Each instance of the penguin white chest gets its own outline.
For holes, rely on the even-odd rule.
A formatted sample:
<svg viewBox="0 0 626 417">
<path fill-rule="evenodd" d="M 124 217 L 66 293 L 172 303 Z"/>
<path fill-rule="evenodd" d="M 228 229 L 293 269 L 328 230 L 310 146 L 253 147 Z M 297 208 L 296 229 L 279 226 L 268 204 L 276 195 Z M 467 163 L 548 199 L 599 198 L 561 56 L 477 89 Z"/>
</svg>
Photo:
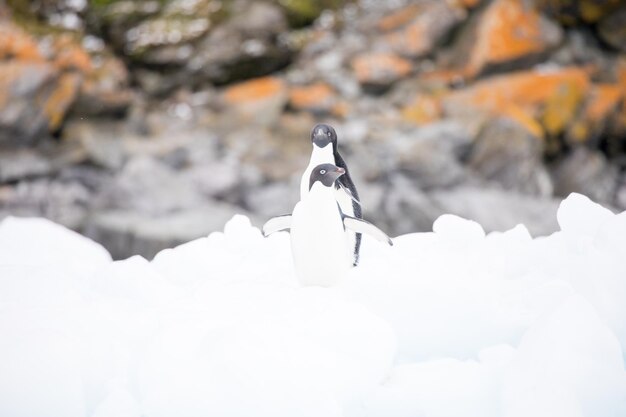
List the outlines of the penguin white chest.
<svg viewBox="0 0 626 417">
<path fill-rule="evenodd" d="M 352 266 L 352 256 L 345 238 L 343 223 L 332 189 L 316 182 L 302 201 L 297 204 L 292 214 L 291 235 L 291 242 L 294 265 L 298 278 L 303 285 L 315 285 L 328 286 L 333 284 Z"/>
</svg>

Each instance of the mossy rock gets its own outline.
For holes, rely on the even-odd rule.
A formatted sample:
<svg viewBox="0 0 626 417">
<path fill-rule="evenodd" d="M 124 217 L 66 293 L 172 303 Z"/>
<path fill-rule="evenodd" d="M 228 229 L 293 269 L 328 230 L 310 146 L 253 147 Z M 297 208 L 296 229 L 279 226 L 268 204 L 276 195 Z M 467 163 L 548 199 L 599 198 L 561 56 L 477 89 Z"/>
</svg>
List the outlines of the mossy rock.
<svg viewBox="0 0 626 417">
<path fill-rule="evenodd" d="M 285 11 L 287 15 L 289 22 L 292 27 L 300 27 L 305 26 L 313 22 L 323 11 L 328 9 L 333 10 L 337 9 L 347 3 L 349 2 L 345 0 L 278 0 L 278 2 Z"/>
</svg>

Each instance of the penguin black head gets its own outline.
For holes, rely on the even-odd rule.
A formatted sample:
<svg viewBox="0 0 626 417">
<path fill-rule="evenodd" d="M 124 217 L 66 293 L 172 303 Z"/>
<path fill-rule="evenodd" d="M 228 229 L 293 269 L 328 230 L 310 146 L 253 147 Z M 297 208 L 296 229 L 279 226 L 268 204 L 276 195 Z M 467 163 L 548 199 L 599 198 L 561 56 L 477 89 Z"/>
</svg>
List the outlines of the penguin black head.
<svg viewBox="0 0 626 417">
<path fill-rule="evenodd" d="M 321 164 L 317 166 L 312 170 L 310 178 L 309 188 L 310 190 L 315 182 L 319 181 L 326 187 L 331 187 L 339 177 L 345 174 L 345 169 L 336 166 L 332 164 L 326 163 L 328 164 Z"/>
<path fill-rule="evenodd" d="M 311 133 L 311 140 L 314 145 L 323 148 L 329 144 L 332 144 L 333 150 L 335 150 L 337 146 L 337 136 L 334 128 L 329 125 L 325 124 L 317 124 L 313 129 Z"/>
</svg>

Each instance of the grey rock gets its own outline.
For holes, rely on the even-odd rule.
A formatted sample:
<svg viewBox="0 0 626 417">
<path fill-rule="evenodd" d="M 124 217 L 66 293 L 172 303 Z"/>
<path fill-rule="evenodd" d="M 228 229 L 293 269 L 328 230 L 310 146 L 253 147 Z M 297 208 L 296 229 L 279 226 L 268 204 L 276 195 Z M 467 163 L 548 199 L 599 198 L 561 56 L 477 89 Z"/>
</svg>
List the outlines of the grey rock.
<svg viewBox="0 0 626 417">
<path fill-rule="evenodd" d="M 543 144 L 540 138 L 535 137 L 524 128 L 513 121 L 508 119 L 494 119 L 487 124 L 479 135 L 469 154 L 468 166 L 486 180 L 493 181 L 501 185 L 506 189 L 534 195 L 545 196 L 552 195 L 553 187 L 548 173 L 543 164 L 542 158 L 543 152 Z"/>
<path fill-rule="evenodd" d="M 289 47 L 279 41 L 279 35 L 286 30 L 287 24 L 284 15 L 280 8 L 271 4 L 262 2 L 253 2 L 248 4 L 229 21 L 217 27 L 205 38 L 200 42 L 195 52 L 186 67 L 187 72 L 219 84 L 230 82 L 236 80 L 267 74 L 287 65 L 291 59 L 292 52 Z"/>
<path fill-rule="evenodd" d="M 162 215 L 183 209 L 200 206 L 203 201 L 197 190 L 191 182 L 183 179 L 164 164 L 150 157 L 135 157 L 130 160 L 119 174 L 102 188 L 94 200 L 92 207 L 99 209 L 136 211 L 145 215 Z"/>
<path fill-rule="evenodd" d="M 147 215 L 143 212 L 124 210 L 105 211 L 96 213 L 87 220 L 84 232 L 89 237 L 103 244 L 115 259 L 121 259 L 137 254 L 151 260 L 161 250 L 172 247 L 223 229 L 224 224 L 235 214 L 246 214 L 243 210 L 223 203 L 211 202 L 196 207 L 177 211 L 164 215 Z"/>
<path fill-rule="evenodd" d="M 603 40 L 620 51 L 626 53 L 626 6 L 623 6 L 620 10 L 607 16 L 600 21 L 598 25 L 598 32 Z"/>
<path fill-rule="evenodd" d="M 446 121 L 430 124 L 422 127 L 407 135 L 399 135 L 394 138 L 394 151 L 398 160 L 393 166 L 409 176 L 423 189 L 430 189 L 438 187 L 448 187 L 466 181 L 470 174 L 461 163 L 461 157 L 471 142 L 472 138 L 465 127 L 459 123 Z"/>
<path fill-rule="evenodd" d="M 16 150 L 0 151 L 0 183 L 14 181 L 26 178 L 46 175 L 51 173 L 53 169 L 52 164 L 49 159 L 38 153 L 27 149 L 20 149 Z"/>
<path fill-rule="evenodd" d="M 88 188 L 78 182 L 58 181 L 42 178 L 31 181 L 22 181 L 14 185 L 0 186 L 0 218 L 12 215 L 26 217 L 44 217 L 76 230 L 80 230 L 87 213 L 87 205 L 91 197 L 91 193 Z"/>
<path fill-rule="evenodd" d="M 51 65 L 44 63 L 33 63 L 10 61 L 0 63 L 0 144 L 13 146 L 18 145 L 31 145 L 43 137 L 48 136 L 48 130 L 50 122 L 44 110 L 44 105 L 54 90 L 55 84 L 58 79 L 58 73 Z"/>
<path fill-rule="evenodd" d="M 430 193 L 433 203 L 439 207 L 441 214 L 448 213 L 453 214 L 476 221 L 482 225 L 485 231 L 506 231 L 521 223 L 525 225 L 531 234 L 535 236 L 544 236 L 559 230 L 556 215 L 560 200 L 551 198 L 531 196 L 519 193 L 494 188 L 463 186 L 448 190 L 443 190 Z"/>
<path fill-rule="evenodd" d="M 598 202 L 607 204 L 612 204 L 616 195 L 618 180 L 618 171 L 617 167 L 610 165 L 606 159 L 601 153 L 587 149 L 580 146 L 558 163 L 556 165 L 553 170 L 553 175 L 555 187 L 555 193 L 563 198 L 573 192 L 581 193 Z"/>
</svg>

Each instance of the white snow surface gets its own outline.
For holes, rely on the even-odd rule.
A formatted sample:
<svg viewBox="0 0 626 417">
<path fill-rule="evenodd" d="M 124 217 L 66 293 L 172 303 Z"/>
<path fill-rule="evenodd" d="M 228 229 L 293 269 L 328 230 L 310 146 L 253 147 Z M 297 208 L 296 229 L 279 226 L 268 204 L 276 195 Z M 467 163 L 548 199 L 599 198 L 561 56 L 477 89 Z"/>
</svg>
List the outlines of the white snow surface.
<svg viewBox="0 0 626 417">
<path fill-rule="evenodd" d="M 393 248 L 365 238 L 360 264 L 331 288 L 301 287 L 294 277 L 288 233 L 277 233 L 266 239 L 243 216 L 236 216 L 220 232 L 159 253 L 151 263 L 138 256 L 114 263 L 102 246 L 46 220 L 9 218 L 0 223 L 0 417 L 184 417 L 209 416 L 232 417 L 626 417 L 626 373 L 623 366 L 626 341 L 626 212 L 617 215 L 575 193 L 563 201 L 557 216 L 562 230 L 550 236 L 532 239 L 524 226 L 486 235 L 478 223 L 445 214 L 434 223 L 433 232 L 397 236 Z"/>
</svg>

